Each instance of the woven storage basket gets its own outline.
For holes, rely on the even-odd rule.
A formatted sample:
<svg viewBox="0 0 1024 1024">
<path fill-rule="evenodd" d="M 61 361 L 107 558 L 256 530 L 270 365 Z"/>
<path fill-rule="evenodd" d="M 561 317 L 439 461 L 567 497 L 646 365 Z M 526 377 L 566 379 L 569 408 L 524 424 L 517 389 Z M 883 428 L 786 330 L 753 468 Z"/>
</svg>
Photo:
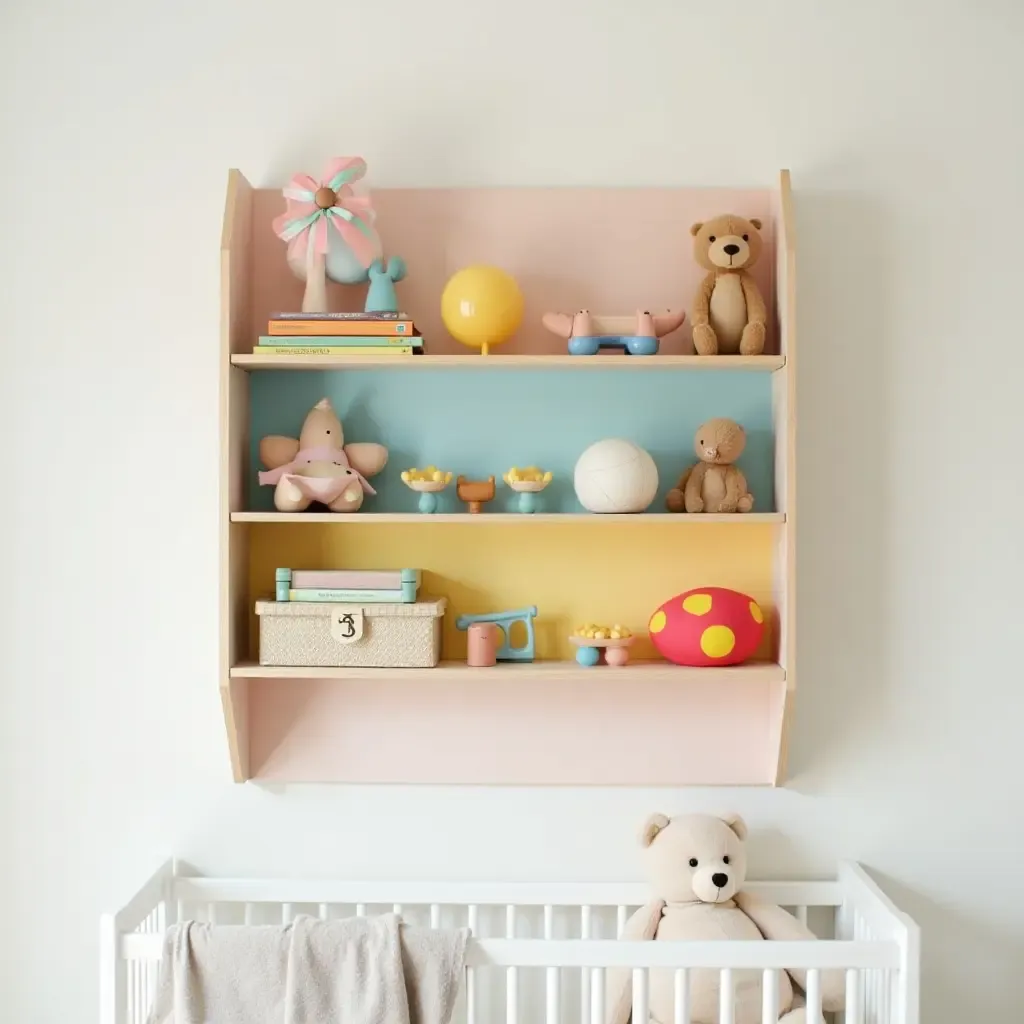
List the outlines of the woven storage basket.
<svg viewBox="0 0 1024 1024">
<path fill-rule="evenodd" d="M 256 602 L 256 612 L 260 619 L 260 665 L 307 667 L 365 667 L 369 668 L 430 667 L 437 665 L 440 657 L 441 622 L 446 606 L 446 598 L 408 603 L 355 605 L 332 603 Z"/>
</svg>

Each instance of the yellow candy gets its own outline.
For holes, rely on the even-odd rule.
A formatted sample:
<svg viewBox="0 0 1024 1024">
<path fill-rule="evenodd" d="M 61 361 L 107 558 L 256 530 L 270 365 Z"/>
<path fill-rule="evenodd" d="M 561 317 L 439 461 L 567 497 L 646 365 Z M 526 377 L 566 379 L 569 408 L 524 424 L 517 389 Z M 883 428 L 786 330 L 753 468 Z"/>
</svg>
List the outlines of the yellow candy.
<svg viewBox="0 0 1024 1024">
<path fill-rule="evenodd" d="M 610 633 L 610 639 L 621 639 L 621 631 L 614 629 Z"/>
<path fill-rule="evenodd" d="M 600 629 L 595 632 L 595 639 L 603 640 L 607 638 L 607 631 L 603 629 Z"/>
</svg>

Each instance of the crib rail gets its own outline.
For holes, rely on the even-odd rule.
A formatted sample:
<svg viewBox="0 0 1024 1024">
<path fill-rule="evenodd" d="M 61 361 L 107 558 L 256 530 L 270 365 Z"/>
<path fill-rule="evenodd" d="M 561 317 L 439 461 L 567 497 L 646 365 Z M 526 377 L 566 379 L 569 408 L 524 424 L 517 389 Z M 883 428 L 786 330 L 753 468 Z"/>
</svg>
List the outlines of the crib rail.
<svg viewBox="0 0 1024 1024">
<path fill-rule="evenodd" d="M 223 879 L 178 876 L 174 880 L 174 897 L 182 901 L 238 903 L 350 904 L 457 905 L 541 907 L 546 905 L 564 907 L 638 907 L 650 900 L 650 888 L 642 883 L 484 883 L 360 882 L 303 879 L 299 880 Z M 839 906 L 843 900 L 843 887 L 834 881 L 787 882 L 751 882 L 744 887 L 764 900 L 786 906 Z"/>
<path fill-rule="evenodd" d="M 785 969 L 795 967 L 826 969 L 858 968 L 865 969 L 895 969 L 901 965 L 899 950 L 894 944 L 872 941 L 801 941 L 791 942 L 735 941 L 719 944 L 689 941 L 651 943 L 610 940 L 590 940 L 471 939 L 467 947 L 466 966 L 516 967 L 672 969 L 681 968 Z M 121 955 L 128 960 L 157 961 L 162 954 L 163 936 L 151 934 L 130 934 L 121 937 Z"/>
<path fill-rule="evenodd" d="M 369 883 L 308 880 L 212 879 L 182 876 L 172 867 L 161 868 L 120 912 L 103 919 L 103 1024 L 143 1024 L 155 986 L 165 927 L 185 917 L 217 923 L 287 923 L 300 913 L 327 918 L 395 911 L 411 922 L 435 928 L 468 925 L 473 935 L 467 948 L 466 973 L 457 1020 L 463 1024 L 522 1024 L 525 1020 L 554 1024 L 606 1024 L 607 971 L 632 971 L 633 1020 L 648 1020 L 651 971 L 671 972 L 674 1014 L 670 1024 L 690 1024 L 695 980 L 717 971 L 720 995 L 716 1024 L 736 1023 L 738 985 L 759 978 L 762 1024 L 777 1023 L 781 972 L 797 968 L 805 970 L 808 1020 L 820 1019 L 822 970 L 846 972 L 845 1024 L 918 1024 L 917 927 L 889 901 L 857 865 L 844 865 L 836 881 L 760 883 L 749 887 L 763 898 L 787 907 L 823 938 L 804 942 L 626 942 L 619 939 L 630 911 L 648 898 L 645 886 L 608 883 Z"/>
</svg>

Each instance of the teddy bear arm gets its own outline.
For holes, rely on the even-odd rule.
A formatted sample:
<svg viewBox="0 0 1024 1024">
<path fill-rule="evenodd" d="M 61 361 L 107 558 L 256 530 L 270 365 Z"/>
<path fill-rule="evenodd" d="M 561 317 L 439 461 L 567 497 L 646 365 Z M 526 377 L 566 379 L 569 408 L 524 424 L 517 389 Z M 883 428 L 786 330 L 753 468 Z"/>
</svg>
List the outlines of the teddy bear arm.
<svg viewBox="0 0 1024 1024">
<path fill-rule="evenodd" d="M 259 456 L 263 465 L 272 470 L 289 463 L 294 459 L 300 448 L 299 439 L 277 435 L 269 435 L 261 439 L 259 446 Z"/>
<path fill-rule="evenodd" d="M 785 910 L 777 905 L 763 902 L 745 891 L 736 896 L 736 903 L 751 920 L 766 939 L 776 941 L 814 941 L 818 938 L 813 932 Z M 827 1012 L 835 1012 L 843 1009 L 845 1005 L 845 976 L 843 970 L 820 970 L 820 985 L 823 1009 Z M 806 969 L 792 968 L 786 971 L 802 990 L 806 991 Z"/>
<path fill-rule="evenodd" d="M 372 477 L 381 471 L 387 462 L 388 450 L 385 446 L 374 443 L 353 443 L 345 446 L 344 450 L 349 460 L 351 466 L 366 477 Z"/>
<path fill-rule="evenodd" d="M 708 467 L 702 463 L 697 463 L 690 471 L 683 491 L 685 507 L 688 512 L 703 510 L 703 499 L 702 494 L 704 477 Z"/>
<path fill-rule="evenodd" d="M 709 325 L 710 320 L 710 303 L 716 281 L 716 274 L 712 272 L 705 276 L 698 289 L 694 298 L 691 316 L 693 327 Z"/>
<path fill-rule="evenodd" d="M 743 474 L 735 466 L 730 466 L 725 475 L 725 494 L 721 511 L 735 511 L 738 507 L 741 500 L 746 493 L 746 483 Z"/>
<path fill-rule="evenodd" d="M 746 306 L 748 323 L 757 323 L 762 325 L 766 324 L 767 314 L 765 303 L 760 291 L 752 276 L 744 272 L 741 276 L 741 284 Z"/>
</svg>

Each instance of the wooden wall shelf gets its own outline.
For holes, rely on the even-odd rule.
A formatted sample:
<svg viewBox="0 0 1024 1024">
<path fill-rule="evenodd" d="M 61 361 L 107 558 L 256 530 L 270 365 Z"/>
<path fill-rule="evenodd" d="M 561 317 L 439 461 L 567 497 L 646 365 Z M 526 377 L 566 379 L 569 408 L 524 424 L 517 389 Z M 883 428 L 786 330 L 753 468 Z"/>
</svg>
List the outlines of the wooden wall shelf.
<svg viewBox="0 0 1024 1024">
<path fill-rule="evenodd" d="M 364 669 L 341 667 L 312 667 L 294 668 L 244 663 L 230 669 L 230 678 L 347 680 L 387 678 L 393 680 L 416 681 L 424 685 L 461 680 L 486 685 L 526 679 L 536 681 L 574 681 L 583 686 L 624 670 L 605 666 L 583 667 L 574 661 L 538 661 L 531 663 L 506 663 L 486 668 L 472 667 L 461 661 L 446 661 L 431 669 L 412 668 L 392 669 Z M 785 682 L 785 671 L 776 663 L 752 662 L 737 666 L 704 669 L 679 666 L 661 660 L 632 662 L 627 666 L 629 679 L 672 683 L 679 686 L 742 680 L 751 684 Z"/>
<path fill-rule="evenodd" d="M 481 371 L 516 370 L 554 370 L 636 372 L 666 370 L 749 372 L 775 372 L 786 364 L 782 355 L 733 356 L 661 355 L 649 357 L 636 357 L 616 355 L 589 357 L 552 354 L 538 355 L 470 355 L 376 356 L 336 357 L 273 355 L 243 353 L 231 357 L 232 365 L 249 370 L 289 370 L 386 369 L 400 371 L 423 371 L 441 369 L 453 369 Z"/>
<path fill-rule="evenodd" d="M 253 354 L 252 348 L 274 310 L 300 308 L 302 285 L 287 269 L 284 247 L 269 228 L 282 203 L 279 189 L 254 189 L 239 171 L 230 171 L 222 239 L 220 689 L 232 771 L 235 781 L 559 785 L 778 785 L 785 780 L 786 751 L 795 685 L 795 247 L 789 173 L 767 189 L 373 189 L 381 234 L 411 268 L 398 293 L 428 341 L 424 356 L 325 358 Z M 288 514 L 253 510 L 254 438 L 277 427 L 253 411 L 276 410 L 287 395 L 287 419 L 319 398 L 321 388 L 353 411 L 352 438 L 380 439 L 392 448 L 396 467 L 432 457 L 438 434 L 421 443 L 406 418 L 401 436 L 380 436 L 390 419 L 379 395 L 408 410 L 457 407 L 479 442 L 481 416 L 522 445 L 522 461 L 546 457 L 523 431 L 532 394 L 557 413 L 566 393 L 587 437 L 593 408 L 594 439 L 652 409 L 670 411 L 666 427 L 637 441 L 659 445 L 660 472 L 688 460 L 693 429 L 711 415 L 753 416 L 757 432 L 758 507 L 775 511 L 727 516 L 557 514 L 371 511 L 349 515 Z M 424 590 L 447 596 L 456 614 L 538 604 L 538 662 L 472 670 L 464 664 L 464 637 L 445 616 L 442 666 L 418 670 L 279 669 L 256 665 L 259 629 L 252 603 L 272 590 L 273 566 L 319 567 L 324 563 L 364 568 L 415 565 L 425 569 Z M 691 258 L 689 225 L 726 211 L 763 220 L 764 254 L 755 271 L 770 315 L 766 354 L 756 357 L 697 357 L 690 342 L 689 324 L 665 338 L 657 357 L 573 357 L 540 324 L 541 312 L 587 306 L 609 312 L 688 305 L 702 273 Z M 572 661 L 565 628 L 574 621 L 621 621 L 637 631 L 666 596 L 699 585 L 735 587 L 752 595 L 765 611 L 767 629 L 758 661 L 737 668 L 691 669 L 642 660 L 655 655 L 647 635 L 637 635 L 633 662 L 622 669 L 582 668 Z M 527 308 L 518 336 L 487 357 L 469 352 L 444 334 L 438 299 L 449 274 L 472 262 L 494 262 L 518 276 Z M 630 229 L 610 248 L 606 218 L 594 216 L 611 199 L 631 209 Z M 361 309 L 362 290 L 328 286 L 332 309 Z M 379 509 L 409 508 L 384 487 L 376 500 Z M 561 376 L 540 371 L 579 374 L 567 392 Z M 564 489 L 568 463 L 551 467 Z M 582 432 L 568 442 L 558 433 L 563 449 L 575 452 Z M 264 371 L 310 371 L 277 379 Z M 667 385 L 657 370 L 678 372 Z"/>
<path fill-rule="evenodd" d="M 612 523 L 638 525 L 665 523 L 682 527 L 721 524 L 740 529 L 745 525 L 776 524 L 785 522 L 785 513 L 711 514 L 657 513 L 630 514 L 550 513 L 441 513 L 431 514 L 409 513 L 322 513 L 239 512 L 231 514 L 231 522 L 308 524 L 331 523 L 355 526 L 371 526 L 375 524 L 394 523 L 427 525 L 442 523 L 486 526 L 492 524 L 527 526 L 551 523 L 586 524 L 596 526 Z"/>
</svg>

